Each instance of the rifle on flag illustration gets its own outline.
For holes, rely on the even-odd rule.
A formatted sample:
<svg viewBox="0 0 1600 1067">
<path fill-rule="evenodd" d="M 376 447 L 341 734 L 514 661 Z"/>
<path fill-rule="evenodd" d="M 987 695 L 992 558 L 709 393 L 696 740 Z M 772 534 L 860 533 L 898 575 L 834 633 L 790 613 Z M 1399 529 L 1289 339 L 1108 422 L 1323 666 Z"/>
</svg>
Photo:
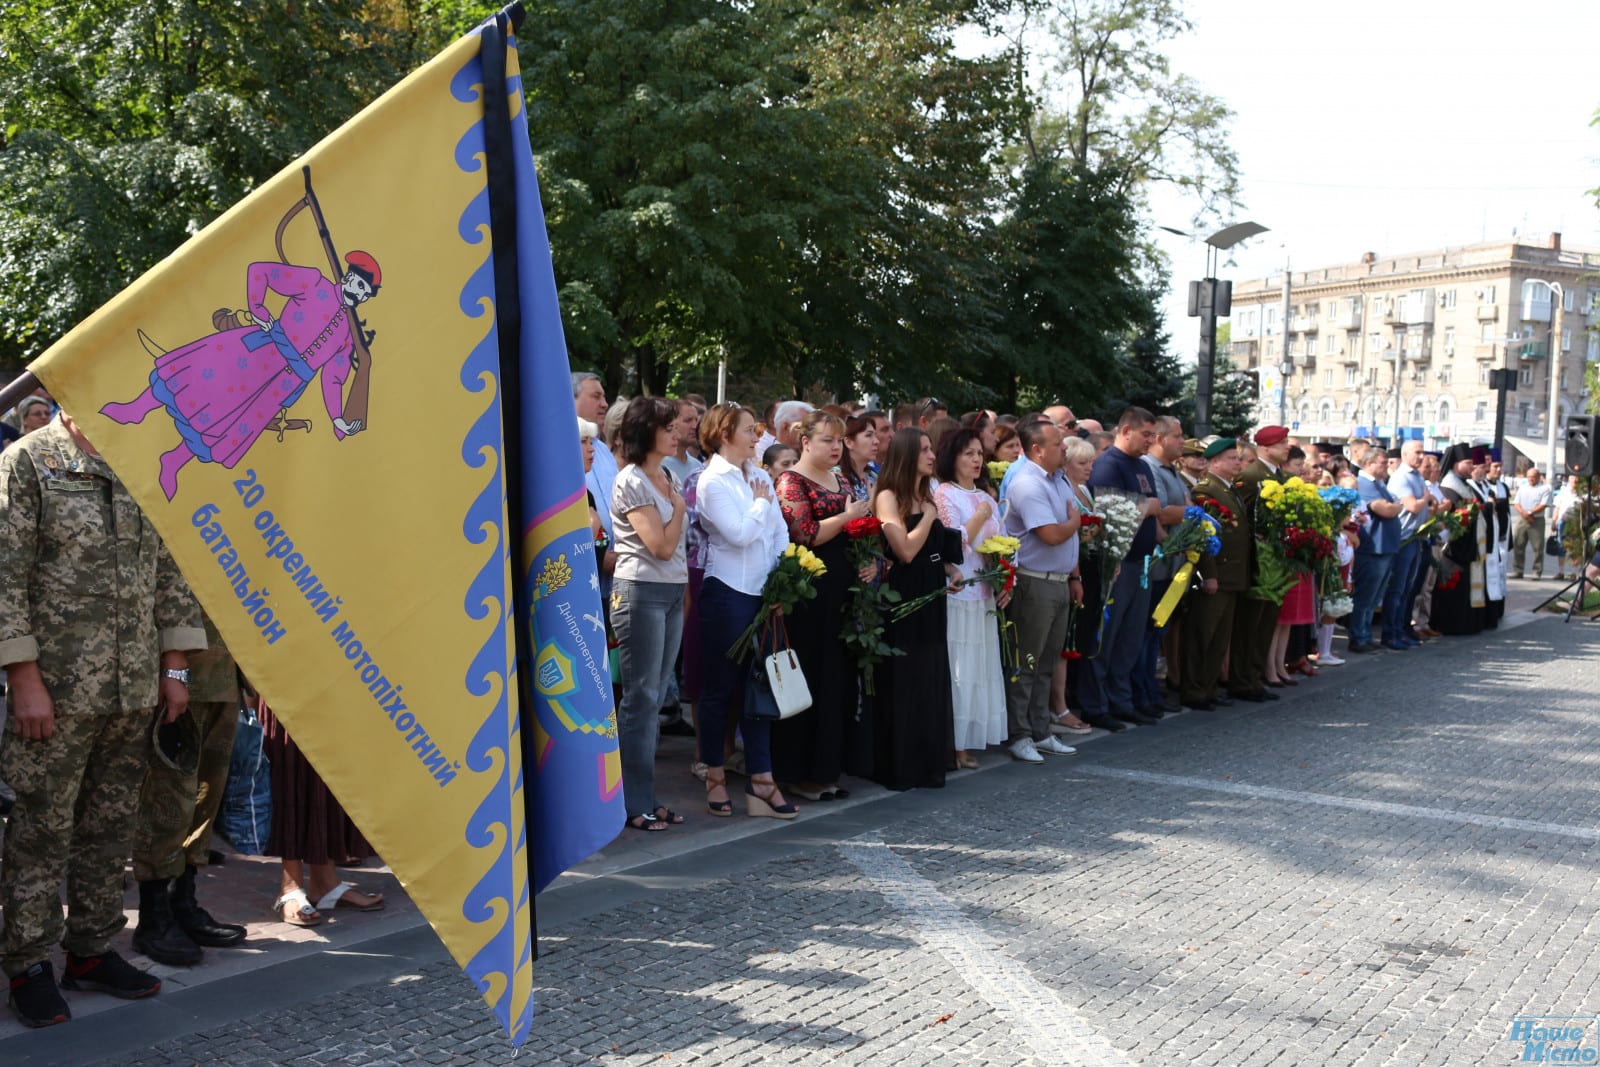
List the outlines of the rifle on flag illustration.
<svg viewBox="0 0 1600 1067">
<path fill-rule="evenodd" d="M 358 422 L 367 427 L 368 392 L 371 361 L 369 346 L 376 335 L 376 330 L 367 330 L 365 321 L 353 316 L 354 322 L 351 332 L 354 348 L 350 389 L 343 406 L 341 416 L 346 423 Z M 303 166 L 305 195 L 291 206 L 279 222 L 274 239 L 279 260 L 286 265 L 290 263 L 284 247 L 284 236 L 291 222 L 303 211 L 309 209 L 329 265 L 331 278 L 337 279 L 344 274 L 343 262 L 336 250 L 324 215 L 312 185 L 310 166 Z M 282 425 L 274 424 L 268 427 L 278 431 L 280 441 L 283 429 L 297 429 L 302 421 L 308 430 L 311 424 L 305 420 L 289 420 L 281 413 L 279 419 Z"/>
</svg>

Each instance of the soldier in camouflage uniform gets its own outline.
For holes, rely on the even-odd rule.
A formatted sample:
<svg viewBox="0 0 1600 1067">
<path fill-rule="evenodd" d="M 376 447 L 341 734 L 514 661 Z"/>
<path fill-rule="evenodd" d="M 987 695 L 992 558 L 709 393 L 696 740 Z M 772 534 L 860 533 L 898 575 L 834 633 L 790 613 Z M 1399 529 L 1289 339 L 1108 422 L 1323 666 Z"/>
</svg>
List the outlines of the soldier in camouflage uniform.
<svg viewBox="0 0 1600 1067">
<path fill-rule="evenodd" d="M 62 988 L 101 990 L 130 1000 L 159 992 L 160 980 L 131 966 L 109 947 L 112 936 L 124 926 L 122 874 L 132 843 L 139 788 L 150 757 L 149 729 L 158 700 L 174 720 L 188 706 L 186 652 L 206 647 L 197 603 L 156 530 L 65 412 L 0 455 L 0 662 L 10 675 L 10 714 L 0 748 L 0 774 L 18 793 L 0 857 L 0 903 L 6 915 L 0 965 L 10 980 L 11 1007 L 27 1026 L 45 1026 L 71 1018 L 54 978 L 49 956 L 58 940 L 67 950 Z M 64 924 L 58 894 L 65 877 L 69 917 Z"/>
<path fill-rule="evenodd" d="M 194 768 L 180 768 L 158 757 L 149 763 L 141 790 L 132 865 L 140 890 L 140 919 L 132 940 L 136 949 L 155 961 L 176 966 L 191 966 L 202 959 L 201 947 L 231 947 L 243 944 L 248 930 L 240 925 L 219 923 L 196 901 L 196 870 L 207 863 L 212 826 L 220 806 L 229 768 L 242 695 L 236 666 L 209 616 L 202 616 L 209 649 L 189 657 L 189 717 L 194 720 L 199 741 L 198 763 Z"/>
</svg>

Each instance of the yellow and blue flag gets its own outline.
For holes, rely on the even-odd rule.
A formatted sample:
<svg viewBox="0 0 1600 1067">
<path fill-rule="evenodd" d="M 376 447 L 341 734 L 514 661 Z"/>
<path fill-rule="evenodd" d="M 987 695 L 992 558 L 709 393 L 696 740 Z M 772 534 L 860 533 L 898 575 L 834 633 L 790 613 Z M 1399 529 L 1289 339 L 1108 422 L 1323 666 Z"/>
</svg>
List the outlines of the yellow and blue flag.
<svg viewBox="0 0 1600 1067">
<path fill-rule="evenodd" d="M 532 1024 L 533 893 L 614 837 L 624 820 L 606 640 L 567 363 L 514 46 L 504 14 L 447 49 L 128 287 L 32 365 L 151 517 L 243 669 L 403 885 L 519 1045 Z"/>
</svg>

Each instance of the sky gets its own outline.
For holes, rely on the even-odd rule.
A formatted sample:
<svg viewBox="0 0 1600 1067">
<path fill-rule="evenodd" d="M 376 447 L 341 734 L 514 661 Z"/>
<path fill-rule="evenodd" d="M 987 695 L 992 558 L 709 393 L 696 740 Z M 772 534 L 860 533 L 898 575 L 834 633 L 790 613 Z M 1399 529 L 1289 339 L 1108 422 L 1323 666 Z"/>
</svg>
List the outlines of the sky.
<svg viewBox="0 0 1600 1067">
<path fill-rule="evenodd" d="M 1232 221 L 1254 220 L 1270 230 L 1236 249 L 1217 274 L 1236 283 L 1280 276 L 1286 259 L 1295 271 L 1352 262 L 1369 250 L 1383 256 L 1525 235 L 1541 240 L 1552 230 L 1563 233 L 1563 246 L 1600 250 L 1600 210 L 1586 190 L 1600 186 L 1600 128 L 1589 124 L 1600 108 L 1600 0 L 1553 0 L 1520 4 L 1462 0 L 1346 0 L 1318 5 L 1257 0 L 1190 0 L 1185 6 L 1195 32 L 1164 45 L 1175 72 L 1187 74 L 1234 109 L 1233 140 L 1242 176 L 1242 203 Z M 1174 292 L 1166 307 L 1172 350 L 1192 362 L 1198 343 L 1198 320 L 1186 318 L 1186 281 L 1204 275 L 1204 244 L 1158 231 L 1155 235 L 1170 259 Z M 1189 231 L 1194 206 L 1166 190 L 1152 196 L 1152 223 Z"/>
</svg>

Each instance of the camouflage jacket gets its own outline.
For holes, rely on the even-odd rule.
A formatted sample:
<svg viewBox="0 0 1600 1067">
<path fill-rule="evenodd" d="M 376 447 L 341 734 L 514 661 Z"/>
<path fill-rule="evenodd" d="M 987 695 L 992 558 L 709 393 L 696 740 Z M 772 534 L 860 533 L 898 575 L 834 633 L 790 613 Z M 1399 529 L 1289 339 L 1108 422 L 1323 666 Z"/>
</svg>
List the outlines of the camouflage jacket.
<svg viewBox="0 0 1600 1067">
<path fill-rule="evenodd" d="M 191 652 L 188 658 L 191 679 L 189 687 L 191 702 L 225 702 L 237 705 L 240 699 L 241 688 L 236 665 L 214 624 L 202 607 L 202 618 L 208 646 L 204 652 Z"/>
<path fill-rule="evenodd" d="M 207 644 L 198 604 L 155 529 L 104 461 L 81 450 L 58 419 L 27 436 L 0 455 L 0 665 L 36 660 L 58 716 L 147 709 L 157 703 L 160 652 L 202 650 Z"/>
</svg>

